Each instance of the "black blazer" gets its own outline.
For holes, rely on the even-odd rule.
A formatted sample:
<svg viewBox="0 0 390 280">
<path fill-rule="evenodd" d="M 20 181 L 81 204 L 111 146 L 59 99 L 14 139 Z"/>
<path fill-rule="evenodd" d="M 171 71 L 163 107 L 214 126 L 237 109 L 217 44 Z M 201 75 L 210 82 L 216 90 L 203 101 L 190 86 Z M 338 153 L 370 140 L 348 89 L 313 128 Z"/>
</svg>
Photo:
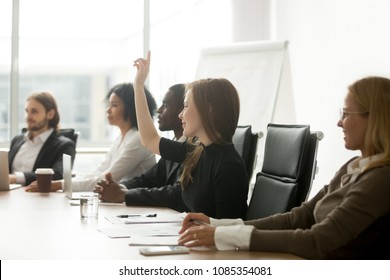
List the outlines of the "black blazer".
<svg viewBox="0 0 390 280">
<path fill-rule="evenodd" d="M 182 165 L 179 163 L 173 162 L 160 158 L 157 164 L 140 176 L 139 177 L 135 177 L 127 181 L 122 181 L 121 184 L 125 185 L 128 189 L 125 196 L 126 205 L 149 206 L 157 206 L 170 208 L 180 212 L 188 211 L 188 209 L 185 205 L 182 199 L 180 182 L 178 180 L 182 170 Z"/>
<path fill-rule="evenodd" d="M 54 171 L 53 180 L 59 180 L 63 178 L 63 166 L 62 157 L 64 153 L 70 155 L 73 163 L 75 156 L 75 145 L 73 141 L 63 136 L 57 135 L 57 131 L 53 131 L 53 132 L 48 138 L 43 145 L 38 155 L 31 172 L 25 172 L 24 175 L 26 180 L 25 184 L 28 185 L 32 182 L 36 180 L 35 170 L 38 168 L 52 168 Z M 8 155 L 9 165 L 9 171 L 11 174 L 11 167 L 14 160 L 15 156 L 22 145 L 25 141 L 24 138 L 24 134 L 15 136 L 11 142 L 10 150 Z"/>
</svg>

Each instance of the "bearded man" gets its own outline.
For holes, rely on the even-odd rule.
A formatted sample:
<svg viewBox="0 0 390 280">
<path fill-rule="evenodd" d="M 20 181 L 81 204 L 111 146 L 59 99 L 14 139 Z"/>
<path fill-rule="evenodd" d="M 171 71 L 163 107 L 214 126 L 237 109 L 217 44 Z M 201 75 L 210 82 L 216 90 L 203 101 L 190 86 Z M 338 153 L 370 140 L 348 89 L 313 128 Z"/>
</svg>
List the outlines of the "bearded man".
<svg viewBox="0 0 390 280">
<path fill-rule="evenodd" d="M 75 154 L 75 143 L 70 139 L 58 134 L 58 129 L 60 117 L 55 99 L 51 93 L 47 92 L 37 92 L 29 96 L 26 101 L 25 108 L 25 115 L 27 127 L 26 132 L 13 138 L 8 155 L 9 165 L 9 182 L 12 184 L 17 183 L 25 186 L 36 180 L 35 170 L 38 168 L 52 168 L 54 172 L 53 176 L 53 180 L 57 180 L 62 179 L 63 170 L 62 157 L 64 153 L 70 155 L 74 160 Z"/>
</svg>

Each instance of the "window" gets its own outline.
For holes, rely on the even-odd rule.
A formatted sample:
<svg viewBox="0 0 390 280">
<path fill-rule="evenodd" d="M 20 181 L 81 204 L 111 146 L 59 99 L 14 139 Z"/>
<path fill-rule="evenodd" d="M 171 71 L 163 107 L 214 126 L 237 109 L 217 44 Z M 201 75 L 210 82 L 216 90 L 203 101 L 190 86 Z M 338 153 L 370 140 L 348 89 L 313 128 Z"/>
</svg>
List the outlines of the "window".
<svg viewBox="0 0 390 280">
<path fill-rule="evenodd" d="M 143 21 L 143 1 L 111 0 L 90 1 L 64 0 L 59 1 L 43 0 L 20 0 L 20 43 L 19 114 L 19 128 L 24 127 L 23 108 L 26 97 L 34 91 L 49 90 L 56 96 L 61 116 L 61 127 L 73 127 L 80 132 L 80 141 L 97 142 L 107 140 L 111 134 L 105 119 L 105 105 L 104 98 L 109 88 L 120 82 L 130 81 L 130 77 L 128 73 L 131 65 L 129 58 L 142 54 L 142 46 L 141 42 Z"/>
<path fill-rule="evenodd" d="M 81 132 L 77 146 L 107 146 L 107 142 L 115 138 L 114 129 L 107 125 L 104 99 L 109 88 L 120 82 L 132 82 L 135 72 L 132 66 L 132 60 L 143 55 L 144 0 L 55 0 L 19 0 L 19 82 L 17 100 L 18 132 L 25 126 L 24 113 L 24 104 L 27 96 L 36 91 L 49 90 L 55 95 L 61 116 L 60 127 L 71 127 Z M 176 83 L 193 81 L 196 71 L 199 48 L 210 45 L 231 43 L 231 28 L 230 1 L 222 0 L 150 0 L 150 48 L 152 52 L 152 68 L 149 81 L 149 88 L 159 105 L 168 87 Z M 0 63 L 9 62 L 0 66 L 0 141 L 4 147 L 8 147 L 8 141 L 15 135 L 9 135 L 10 125 L 9 116 L 11 47 L 12 0 L 0 2 Z"/>
<path fill-rule="evenodd" d="M 10 91 L 10 83 L 11 61 L 11 52 L 12 12 L 12 1 L 0 1 L 0 142 L 9 141 L 9 125 Z"/>
</svg>

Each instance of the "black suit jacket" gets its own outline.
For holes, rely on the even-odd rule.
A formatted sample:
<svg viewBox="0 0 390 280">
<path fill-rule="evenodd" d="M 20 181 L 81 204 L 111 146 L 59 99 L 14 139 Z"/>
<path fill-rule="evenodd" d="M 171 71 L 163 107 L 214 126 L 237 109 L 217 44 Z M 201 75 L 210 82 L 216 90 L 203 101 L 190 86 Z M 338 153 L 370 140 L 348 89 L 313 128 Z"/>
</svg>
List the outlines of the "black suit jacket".
<svg viewBox="0 0 390 280">
<path fill-rule="evenodd" d="M 127 181 L 122 181 L 121 184 L 123 184 L 129 189 L 125 195 L 126 205 L 149 206 L 157 206 L 170 208 L 180 212 L 188 211 L 188 209 L 183 202 L 181 192 L 181 186 L 178 180 L 182 170 L 182 165 L 179 163 L 169 161 L 162 158 L 153 167 L 139 177 L 135 177 Z"/>
<path fill-rule="evenodd" d="M 35 170 L 38 168 L 52 168 L 54 171 L 53 180 L 59 180 L 63 178 L 63 166 L 62 157 L 64 153 L 70 155 L 73 163 L 75 156 L 75 145 L 73 141 L 63 136 L 57 135 L 57 131 L 53 131 L 43 145 L 38 155 L 31 172 L 25 172 L 24 175 L 26 180 L 25 184 L 28 185 L 32 182 L 36 180 Z M 25 141 L 24 138 L 24 134 L 14 137 L 11 143 L 10 150 L 8 155 L 9 163 L 9 171 L 11 174 L 11 167 L 17 153 L 20 148 Z"/>
</svg>

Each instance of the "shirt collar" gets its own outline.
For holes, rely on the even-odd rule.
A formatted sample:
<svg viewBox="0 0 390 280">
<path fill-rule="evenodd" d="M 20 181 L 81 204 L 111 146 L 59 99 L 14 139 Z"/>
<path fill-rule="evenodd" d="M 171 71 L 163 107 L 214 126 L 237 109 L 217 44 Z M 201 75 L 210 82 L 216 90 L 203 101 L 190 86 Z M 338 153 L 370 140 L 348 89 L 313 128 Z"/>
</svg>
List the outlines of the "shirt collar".
<svg viewBox="0 0 390 280">
<path fill-rule="evenodd" d="M 54 129 L 52 128 L 49 129 L 41 133 L 35 137 L 34 137 L 33 141 L 39 141 L 43 143 L 47 140 L 52 133 Z M 25 132 L 24 138 L 25 140 L 29 140 L 29 136 L 30 132 L 29 130 L 26 134 Z"/>
<path fill-rule="evenodd" d="M 361 173 L 364 168 L 370 163 L 377 160 L 383 156 L 383 154 L 377 154 L 372 156 L 363 158 L 361 157 L 357 158 L 347 165 L 347 173 L 350 174 L 357 173 Z"/>
<path fill-rule="evenodd" d="M 126 138 L 129 137 L 137 132 L 137 129 L 134 127 L 131 128 L 126 132 L 124 137 L 122 138 Z"/>
<path fill-rule="evenodd" d="M 183 134 L 179 139 L 174 139 L 177 140 L 179 142 L 185 142 L 187 140 L 187 136 L 186 138 Z"/>
</svg>

